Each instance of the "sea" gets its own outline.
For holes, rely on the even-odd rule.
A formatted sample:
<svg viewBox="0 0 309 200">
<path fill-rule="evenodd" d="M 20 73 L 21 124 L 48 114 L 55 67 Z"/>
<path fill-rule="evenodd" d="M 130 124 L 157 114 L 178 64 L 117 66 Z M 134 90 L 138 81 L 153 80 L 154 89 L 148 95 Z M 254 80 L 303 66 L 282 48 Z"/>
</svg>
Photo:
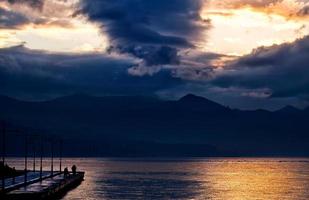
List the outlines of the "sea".
<svg viewBox="0 0 309 200">
<path fill-rule="evenodd" d="M 58 198 L 66 200 L 112 200 L 164 199 L 191 200 L 189 199 L 208 200 L 309 200 L 309 158 L 62 158 L 62 168 L 67 167 L 70 169 L 73 164 L 77 166 L 78 170 L 85 171 L 85 180 L 77 187 Z M 24 165 L 23 158 L 9 158 L 8 164 L 13 165 L 17 168 L 23 169 Z M 50 158 L 44 158 L 43 166 L 45 170 L 49 170 L 51 162 Z M 60 166 L 59 158 L 54 158 L 54 169 L 58 170 Z M 33 167 L 33 161 L 30 157 L 28 160 L 28 168 Z M 37 159 L 34 164 L 38 170 L 39 163 Z"/>
</svg>

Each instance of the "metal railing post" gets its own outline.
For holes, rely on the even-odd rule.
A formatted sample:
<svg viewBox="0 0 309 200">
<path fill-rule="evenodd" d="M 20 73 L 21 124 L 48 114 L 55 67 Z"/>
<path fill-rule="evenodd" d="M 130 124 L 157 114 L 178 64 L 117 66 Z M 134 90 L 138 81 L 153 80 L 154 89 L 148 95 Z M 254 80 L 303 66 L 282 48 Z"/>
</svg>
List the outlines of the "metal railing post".
<svg viewBox="0 0 309 200">
<path fill-rule="evenodd" d="M 27 182 L 27 165 L 28 159 L 27 161 L 28 151 L 28 137 L 26 132 L 25 135 L 25 164 L 24 162 L 25 165 L 24 184 L 28 183 Z"/>
<path fill-rule="evenodd" d="M 36 154 L 35 149 L 36 151 L 35 144 L 34 142 L 33 147 L 33 172 L 37 171 L 36 170 Z"/>
<path fill-rule="evenodd" d="M 53 176 L 53 165 L 54 151 L 53 142 L 51 139 L 51 176 Z"/>
<path fill-rule="evenodd" d="M 59 165 L 59 171 L 62 172 L 62 141 L 60 138 L 59 145 L 60 145 L 59 148 L 60 148 L 59 157 L 60 165 L 59 163 L 60 167 Z"/>
<path fill-rule="evenodd" d="M 4 143 L 6 143 L 5 139 L 6 141 L 6 133 L 5 124 L 6 123 L 2 122 L 2 163 L 4 168 L 5 164 L 6 150 L 6 144 Z M 5 187 L 5 175 L 3 171 L 2 178 L 2 191 L 4 191 Z"/>
<path fill-rule="evenodd" d="M 40 160 L 40 180 L 42 180 L 42 175 L 43 165 L 42 167 L 43 161 L 43 138 L 41 138 L 41 145 Z"/>
</svg>

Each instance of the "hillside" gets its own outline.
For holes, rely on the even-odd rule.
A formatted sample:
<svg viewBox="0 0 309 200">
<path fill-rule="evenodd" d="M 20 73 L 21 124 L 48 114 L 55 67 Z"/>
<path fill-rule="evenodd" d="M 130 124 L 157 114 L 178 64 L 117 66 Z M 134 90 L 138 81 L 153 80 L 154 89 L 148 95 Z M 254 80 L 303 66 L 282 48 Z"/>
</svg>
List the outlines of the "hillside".
<svg viewBox="0 0 309 200">
<path fill-rule="evenodd" d="M 67 140 L 67 147 L 69 154 L 97 155 L 108 156 L 145 156 L 149 155 L 164 156 L 200 156 L 249 155 L 282 155 L 303 156 L 303 152 L 309 153 L 309 130 L 307 123 L 309 118 L 308 109 L 300 110 L 291 107 L 287 107 L 275 112 L 271 112 L 263 110 L 249 111 L 232 110 L 208 99 L 190 94 L 176 101 L 167 101 L 152 97 L 128 96 L 118 96 L 96 97 L 84 95 L 73 95 L 42 102 L 26 102 L 3 96 L 0 97 L 0 118 L 16 126 L 43 130 L 48 134 L 58 134 Z M 75 150 L 70 150 L 73 143 Z"/>
</svg>

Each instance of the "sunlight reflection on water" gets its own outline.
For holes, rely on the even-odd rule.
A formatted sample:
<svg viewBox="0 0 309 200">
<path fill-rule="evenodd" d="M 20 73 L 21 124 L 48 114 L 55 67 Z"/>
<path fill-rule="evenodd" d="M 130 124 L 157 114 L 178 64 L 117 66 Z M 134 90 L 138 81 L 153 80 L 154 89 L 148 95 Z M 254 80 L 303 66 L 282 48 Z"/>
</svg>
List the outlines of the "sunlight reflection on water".
<svg viewBox="0 0 309 200">
<path fill-rule="evenodd" d="M 85 181 L 81 185 L 62 198 L 66 200 L 85 199 L 89 200 L 100 199 L 199 199 L 222 200 L 262 200 L 266 199 L 271 200 L 305 200 L 309 199 L 309 159 L 303 158 L 294 159 L 284 158 L 279 159 L 269 158 L 261 159 L 227 158 L 203 159 L 113 159 L 91 158 L 72 158 L 64 160 L 64 165 L 69 167 L 73 164 L 76 164 L 80 170 L 86 171 Z M 47 169 L 48 163 L 44 163 Z"/>
</svg>

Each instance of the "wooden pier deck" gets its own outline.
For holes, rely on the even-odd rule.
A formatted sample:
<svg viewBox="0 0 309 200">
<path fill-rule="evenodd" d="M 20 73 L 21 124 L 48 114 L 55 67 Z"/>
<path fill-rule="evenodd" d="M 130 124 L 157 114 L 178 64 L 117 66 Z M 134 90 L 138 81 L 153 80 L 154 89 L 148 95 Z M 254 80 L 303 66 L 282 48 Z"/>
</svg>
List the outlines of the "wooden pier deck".
<svg viewBox="0 0 309 200">
<path fill-rule="evenodd" d="M 20 187 L 25 185 L 24 180 L 25 176 L 24 175 L 20 175 L 20 176 L 15 177 L 15 179 L 11 178 L 6 178 L 4 182 L 5 187 L 4 188 L 5 192 L 7 192 L 15 189 L 16 188 Z M 40 172 L 28 172 L 27 175 L 27 182 L 28 184 L 34 182 L 39 181 L 40 179 Z M 46 171 L 42 172 L 42 179 L 43 179 L 47 178 L 51 176 L 51 173 Z M 2 181 L 0 181 L 0 192 L 2 189 Z"/>
<path fill-rule="evenodd" d="M 33 179 L 29 179 L 27 186 L 19 182 L 21 181 L 20 177 L 16 178 L 14 186 L 12 184 L 7 186 L 4 193 L 1 198 L 2 199 L 14 200 L 41 199 L 50 199 L 54 197 L 54 196 L 58 196 L 68 191 L 69 189 L 78 185 L 83 181 L 84 177 L 84 172 L 77 172 L 75 175 L 71 173 L 65 177 L 63 173 L 55 173 L 52 177 L 48 172 L 44 172 L 45 175 L 42 181 L 34 174 L 32 174 Z"/>
</svg>

